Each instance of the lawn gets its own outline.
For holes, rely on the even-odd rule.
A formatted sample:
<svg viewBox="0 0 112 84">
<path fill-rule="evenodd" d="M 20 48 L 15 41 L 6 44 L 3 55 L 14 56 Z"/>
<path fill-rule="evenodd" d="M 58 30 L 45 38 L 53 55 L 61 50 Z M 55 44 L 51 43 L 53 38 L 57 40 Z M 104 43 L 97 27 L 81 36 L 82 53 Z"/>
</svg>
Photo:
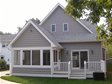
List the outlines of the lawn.
<svg viewBox="0 0 112 84">
<path fill-rule="evenodd" d="M 75 80 L 64 78 L 47 78 L 33 77 L 18 77 L 12 76 L 4 77 L 6 76 L 2 77 L 0 78 L 2 78 L 6 80 L 7 80 L 19 83 L 26 84 L 112 84 L 112 63 L 109 63 L 107 66 L 107 71 L 108 69 L 107 75 L 107 79 L 104 81 L 94 81 L 93 79 L 81 80 Z"/>
<path fill-rule="evenodd" d="M 1 77 L 4 79 L 11 81 L 20 83 L 25 84 L 112 84 L 112 82 L 106 81 L 93 81 L 92 79 L 82 80 L 74 80 L 70 79 L 70 80 L 63 78 L 64 79 L 60 78 L 46 78 L 32 77 L 20 77 L 10 76 L 8 77 Z"/>
</svg>

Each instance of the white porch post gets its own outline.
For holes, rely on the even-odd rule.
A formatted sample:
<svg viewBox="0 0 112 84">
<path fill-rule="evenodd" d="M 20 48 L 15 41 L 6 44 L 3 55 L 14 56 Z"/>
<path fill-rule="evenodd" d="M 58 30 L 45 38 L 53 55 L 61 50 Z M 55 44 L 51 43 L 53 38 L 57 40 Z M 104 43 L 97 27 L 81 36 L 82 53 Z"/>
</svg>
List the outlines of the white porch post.
<svg viewBox="0 0 112 84">
<path fill-rule="evenodd" d="M 14 50 L 11 49 L 11 56 L 10 69 L 10 75 L 11 77 L 13 72 L 13 68 L 14 56 Z"/>
<path fill-rule="evenodd" d="M 60 50 L 57 50 L 57 56 L 58 68 L 60 71 L 60 65 L 59 54 Z"/>
<path fill-rule="evenodd" d="M 54 67 L 54 53 L 52 47 L 50 50 L 50 54 L 51 64 L 50 62 L 51 66 L 51 77 L 53 77 Z"/>
<path fill-rule="evenodd" d="M 43 50 L 41 48 L 40 53 L 40 66 L 43 66 Z"/>
<path fill-rule="evenodd" d="M 32 67 L 32 50 L 30 50 L 30 64 Z"/>
<path fill-rule="evenodd" d="M 86 78 L 86 61 L 84 61 L 84 70 L 85 80 Z"/>
<path fill-rule="evenodd" d="M 20 50 L 20 65 L 23 65 L 23 58 L 22 54 L 23 50 Z"/>
</svg>

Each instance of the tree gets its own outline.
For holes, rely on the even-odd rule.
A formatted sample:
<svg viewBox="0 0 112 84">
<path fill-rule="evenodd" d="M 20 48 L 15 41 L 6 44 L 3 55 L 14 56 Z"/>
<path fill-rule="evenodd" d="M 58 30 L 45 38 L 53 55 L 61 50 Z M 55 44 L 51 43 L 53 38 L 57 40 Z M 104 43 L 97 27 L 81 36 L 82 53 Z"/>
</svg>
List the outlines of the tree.
<svg viewBox="0 0 112 84">
<path fill-rule="evenodd" d="M 96 30 L 98 34 L 97 38 L 98 40 L 102 39 L 106 39 L 106 43 L 111 43 L 112 45 L 112 0 L 66 0 L 68 4 L 65 9 L 65 13 L 72 17 L 73 17 L 74 20 L 78 18 L 80 19 L 81 17 L 86 16 L 85 20 L 90 21 L 94 24 L 98 24 L 99 20 L 100 22 L 101 17 L 104 17 L 105 19 L 105 24 L 101 24 L 99 27 L 98 25 Z"/>
<path fill-rule="evenodd" d="M 0 35 L 3 35 L 4 34 L 1 30 L 0 33 Z"/>
<path fill-rule="evenodd" d="M 0 35 L 5 35 L 3 34 L 8 35 L 12 34 L 8 32 L 4 33 L 1 31 L 0 30 Z"/>
<path fill-rule="evenodd" d="M 37 17 L 36 19 L 32 18 L 31 20 L 37 23 L 38 25 L 40 22 L 40 21 Z M 17 27 L 18 32 L 23 28 L 21 27 Z M 26 24 L 28 22 L 26 19 Z"/>
</svg>

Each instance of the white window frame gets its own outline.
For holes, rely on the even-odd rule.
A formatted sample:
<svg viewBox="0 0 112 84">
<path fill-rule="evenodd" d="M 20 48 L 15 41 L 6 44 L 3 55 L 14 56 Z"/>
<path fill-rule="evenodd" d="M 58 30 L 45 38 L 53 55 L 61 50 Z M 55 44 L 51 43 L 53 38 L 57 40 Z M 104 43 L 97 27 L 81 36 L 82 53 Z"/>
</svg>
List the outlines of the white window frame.
<svg viewBox="0 0 112 84">
<path fill-rule="evenodd" d="M 68 32 L 69 31 L 68 24 L 69 23 L 63 23 L 63 32 Z M 64 24 L 67 24 L 67 31 L 64 31 Z"/>
<path fill-rule="evenodd" d="M 51 32 L 56 32 L 56 24 L 51 24 Z M 52 31 L 52 25 L 55 25 L 55 31 Z"/>
</svg>

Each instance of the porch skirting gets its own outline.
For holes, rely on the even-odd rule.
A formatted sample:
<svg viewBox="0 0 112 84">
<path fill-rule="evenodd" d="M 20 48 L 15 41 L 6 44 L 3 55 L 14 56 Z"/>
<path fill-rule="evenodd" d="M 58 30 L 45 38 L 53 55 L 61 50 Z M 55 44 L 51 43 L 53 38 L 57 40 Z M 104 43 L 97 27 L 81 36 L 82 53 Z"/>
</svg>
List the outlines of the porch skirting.
<svg viewBox="0 0 112 84">
<path fill-rule="evenodd" d="M 32 68 L 28 67 L 30 68 L 26 67 L 28 68 L 24 67 L 26 68 L 22 67 L 13 67 L 13 71 L 12 69 L 13 73 L 17 74 L 15 73 L 20 74 L 36 74 L 34 75 L 39 74 L 49 74 L 50 76 L 51 72 L 51 68 Z"/>
</svg>

